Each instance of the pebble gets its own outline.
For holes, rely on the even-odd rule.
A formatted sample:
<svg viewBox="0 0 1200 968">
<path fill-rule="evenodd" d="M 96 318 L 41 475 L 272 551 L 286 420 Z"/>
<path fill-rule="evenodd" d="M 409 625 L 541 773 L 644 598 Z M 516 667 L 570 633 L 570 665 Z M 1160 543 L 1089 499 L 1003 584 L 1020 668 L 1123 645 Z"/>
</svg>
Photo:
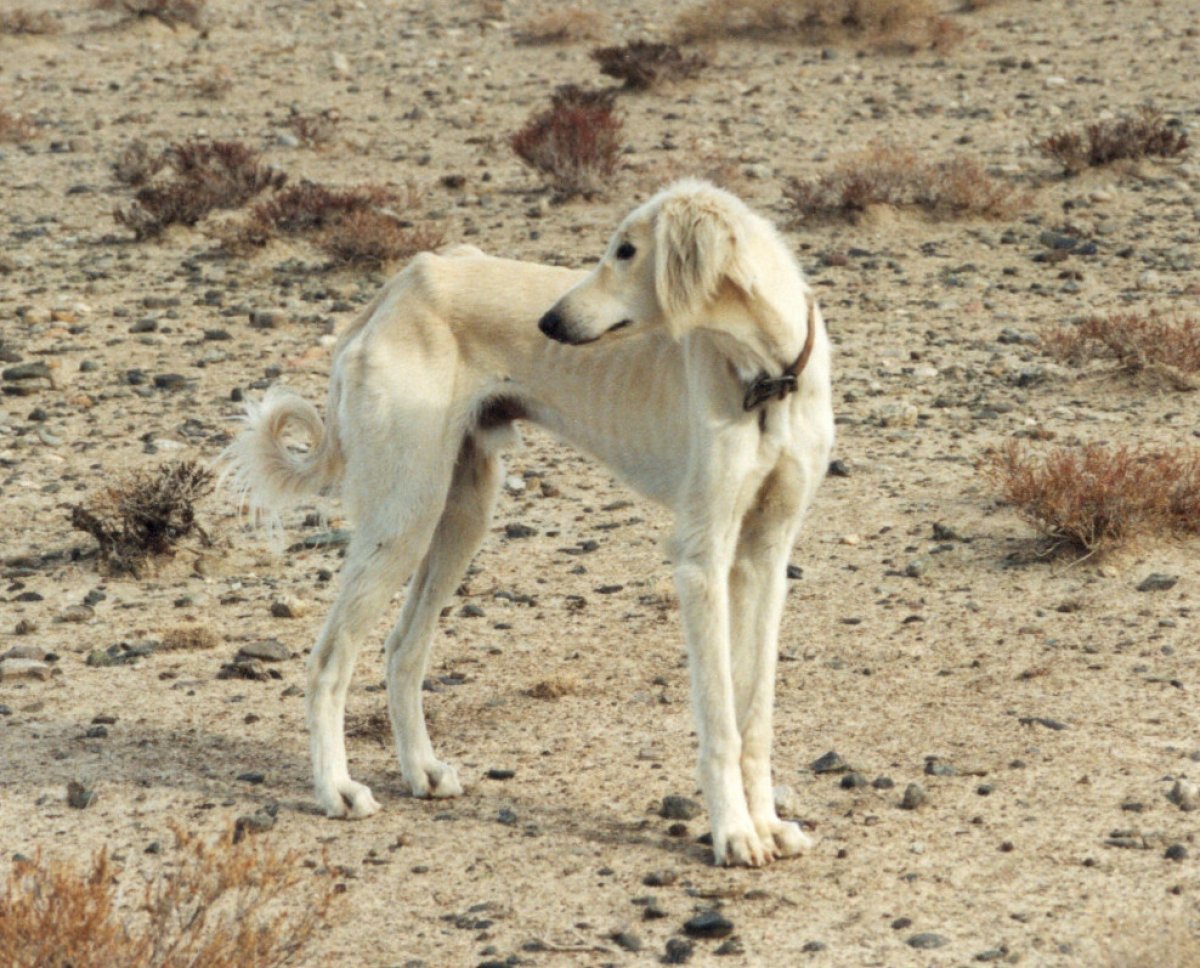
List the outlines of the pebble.
<svg viewBox="0 0 1200 968">
<path fill-rule="evenodd" d="M 1148 268 L 1138 275 L 1136 282 L 1137 289 L 1142 290 L 1150 290 L 1157 289 L 1160 284 L 1160 277 L 1157 271 Z"/>
<path fill-rule="evenodd" d="M 515 475 L 510 475 L 505 478 L 504 485 L 505 490 L 512 494 L 517 495 L 522 494 L 527 490 L 527 486 L 525 482 L 522 478 Z"/>
<path fill-rule="evenodd" d="M 1164 853 L 1164 858 L 1175 861 L 1181 861 L 1187 859 L 1189 853 L 1185 845 L 1181 843 L 1175 843 L 1168 847 Z"/>
<path fill-rule="evenodd" d="M 905 402 L 897 402 L 883 405 L 874 411 L 873 416 L 876 422 L 882 427 L 900 428 L 913 427 L 918 423 L 919 415 L 918 409 L 915 405 Z"/>
<path fill-rule="evenodd" d="M 275 600 L 271 603 L 270 612 L 273 617 L 290 619 L 299 618 L 306 614 L 308 610 L 307 604 L 297 597 L 289 595 Z"/>
<path fill-rule="evenodd" d="M 70 807 L 81 810 L 85 809 L 94 803 L 97 797 L 97 793 L 76 780 L 71 780 L 67 786 L 67 802 Z"/>
<path fill-rule="evenodd" d="M 959 775 L 959 770 L 952 764 L 936 756 L 927 756 L 925 759 L 925 774 L 930 776 L 953 777 Z"/>
<path fill-rule="evenodd" d="M 918 784 L 911 783 L 906 786 L 900 806 L 906 810 L 915 810 L 927 802 L 927 795 L 924 789 Z"/>
<path fill-rule="evenodd" d="M 236 776 L 238 781 L 256 785 L 261 784 L 265 781 L 265 774 L 260 771 L 248 771 Z"/>
<path fill-rule="evenodd" d="M 645 886 L 660 887 L 671 886 L 678 880 L 678 873 L 672 869 L 662 869 L 653 871 L 644 876 L 642 882 Z"/>
<path fill-rule="evenodd" d="M 733 930 L 733 922 L 715 910 L 703 910 L 684 923 L 683 927 L 684 933 L 692 937 L 713 938 L 722 938 L 728 936 Z"/>
<path fill-rule="evenodd" d="M 0 661 L 0 680 L 23 678 L 31 678 L 44 681 L 57 674 L 61 674 L 61 670 L 42 661 L 34 659 L 11 658 Z"/>
<path fill-rule="evenodd" d="M 505 530 L 506 537 L 513 539 L 522 539 L 532 537 L 538 534 L 537 529 L 519 522 L 513 522 L 506 525 Z"/>
<path fill-rule="evenodd" d="M 691 820 L 700 815 L 702 811 L 701 805 L 696 801 L 686 797 L 675 795 L 663 796 L 659 815 L 665 819 L 686 821 Z"/>
<path fill-rule="evenodd" d="M 836 751 L 829 751 L 814 761 L 810 766 L 811 771 L 816 774 L 833 773 L 842 773 L 851 770 L 849 765 Z"/>
<path fill-rule="evenodd" d="M 694 949 L 692 942 L 677 938 L 671 938 L 666 942 L 665 953 L 663 959 L 663 964 L 683 964 L 691 960 Z"/>
<path fill-rule="evenodd" d="M 851 472 L 849 467 L 845 461 L 840 459 L 835 459 L 829 463 L 827 470 L 829 476 L 845 478 L 850 476 Z"/>
<path fill-rule="evenodd" d="M 249 643 L 241 647 L 235 657 L 235 661 L 259 660 L 266 662 L 281 662 L 291 658 L 291 651 L 284 643 L 272 638 Z"/>
<path fill-rule="evenodd" d="M 638 952 L 642 950 L 643 946 L 643 942 L 639 935 L 628 930 L 621 930 L 614 933 L 610 936 L 614 943 L 623 949 L 632 952 Z"/>
<path fill-rule="evenodd" d="M 915 578 L 920 578 L 925 576 L 929 571 L 933 563 L 932 558 L 928 555 L 921 555 L 907 562 L 904 572 L 906 577 Z"/>
<path fill-rule="evenodd" d="M 238 843 L 246 837 L 271 831 L 277 822 L 276 808 L 269 806 L 252 814 L 242 815 L 236 819 L 233 836 L 233 843 Z"/>
<path fill-rule="evenodd" d="M 841 789 L 853 789 L 865 787 L 869 784 L 866 777 L 857 772 L 850 772 L 841 776 L 840 785 Z"/>
<path fill-rule="evenodd" d="M 773 787 L 773 798 L 777 815 L 784 817 L 794 817 L 798 815 L 798 802 L 796 794 L 792 787 L 780 784 Z"/>
<path fill-rule="evenodd" d="M 929 932 L 922 932 L 908 938 L 906 942 L 912 948 L 925 950 L 939 948 L 949 943 L 948 939 L 935 933 Z"/>
<path fill-rule="evenodd" d="M 1178 779 L 1166 797 L 1183 811 L 1190 812 L 1200 809 L 1200 785 L 1184 779 Z"/>
<path fill-rule="evenodd" d="M 1160 591 L 1164 591 L 1169 590 L 1177 584 L 1179 576 L 1162 573 L 1151 573 L 1138 584 L 1137 591 L 1141 592 Z"/>
</svg>

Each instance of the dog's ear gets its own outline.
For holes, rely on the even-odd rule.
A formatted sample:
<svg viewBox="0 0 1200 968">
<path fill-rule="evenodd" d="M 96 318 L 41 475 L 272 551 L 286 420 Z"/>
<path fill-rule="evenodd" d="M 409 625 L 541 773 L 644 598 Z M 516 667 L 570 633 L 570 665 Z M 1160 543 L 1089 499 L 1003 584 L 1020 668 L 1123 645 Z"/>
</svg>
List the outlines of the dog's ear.
<svg viewBox="0 0 1200 968">
<path fill-rule="evenodd" d="M 659 302 L 665 314 L 668 330 L 677 337 L 697 321 L 698 314 L 714 300 L 721 285 L 727 279 L 744 288 L 749 281 L 741 270 L 741 255 L 735 219 L 720 199 L 696 193 L 666 199 L 655 217 L 655 283 Z"/>
</svg>

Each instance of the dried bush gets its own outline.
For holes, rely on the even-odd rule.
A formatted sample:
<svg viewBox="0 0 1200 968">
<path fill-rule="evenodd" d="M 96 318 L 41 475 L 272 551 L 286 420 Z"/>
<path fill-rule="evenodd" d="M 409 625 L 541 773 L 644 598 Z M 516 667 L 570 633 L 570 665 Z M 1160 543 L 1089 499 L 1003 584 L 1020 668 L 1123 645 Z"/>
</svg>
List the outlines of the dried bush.
<svg viewBox="0 0 1200 968">
<path fill-rule="evenodd" d="M 1062 328 L 1046 336 L 1042 343 L 1049 353 L 1061 361 L 1078 366 L 1096 359 L 1113 359 L 1124 371 L 1135 374 L 1147 372 L 1163 378 L 1177 389 L 1193 390 L 1200 387 L 1200 323 L 1194 318 L 1167 319 L 1157 313 L 1126 312 L 1108 316 L 1087 318 L 1077 325 Z"/>
<path fill-rule="evenodd" d="M 382 210 L 369 209 L 352 213 L 334 223 L 322 233 L 318 240 L 325 252 L 336 262 L 377 268 L 409 258 L 416 253 L 439 247 L 445 241 L 441 232 L 429 226 L 413 226 Z"/>
<path fill-rule="evenodd" d="M 953 21 L 939 14 L 932 0 L 704 0 L 696 6 L 684 11 L 676 21 L 675 36 L 682 42 L 718 40 L 728 37 L 744 37 L 815 44 L 861 41 L 878 48 L 921 49 L 946 49 L 961 38 L 962 32 Z"/>
<path fill-rule="evenodd" d="M 213 474 L 194 462 L 164 463 L 152 471 L 138 471 L 104 492 L 90 506 L 74 505 L 71 509 L 71 522 L 76 529 L 89 533 L 97 540 L 102 557 L 117 570 L 137 573 L 148 557 L 173 555 L 176 545 L 194 531 L 205 538 L 195 519 L 195 504 L 212 490 Z"/>
<path fill-rule="evenodd" d="M 117 12 L 136 19 L 153 18 L 173 29 L 182 23 L 201 31 L 206 26 L 207 0 L 93 0 L 96 9 Z"/>
<path fill-rule="evenodd" d="M 193 140 L 171 146 L 165 154 L 174 177 L 164 182 L 151 182 L 140 188 L 135 197 L 135 204 L 128 209 L 116 208 L 113 216 L 118 222 L 133 230 L 139 240 L 157 236 L 170 224 L 194 225 L 213 210 L 237 208 L 266 189 L 279 189 L 286 180 L 286 175 L 262 163 L 258 152 L 239 142 Z"/>
<path fill-rule="evenodd" d="M 324 147 L 332 143 L 341 119 L 340 114 L 336 109 L 326 109 L 317 113 L 309 115 L 294 112 L 287 122 L 290 129 L 303 145 L 312 148 Z"/>
<path fill-rule="evenodd" d="M 614 175 L 620 150 L 621 119 L 614 111 L 615 91 L 589 91 L 574 85 L 564 85 L 552 95 L 550 107 L 532 117 L 522 129 L 511 137 L 512 149 L 522 161 L 543 175 L 555 190 L 566 196 L 581 195 L 587 197 L 597 194 Z"/>
<path fill-rule="evenodd" d="M 24 9 L 20 9 L 5 13 L 0 13 L 0 34 L 16 35 L 20 34 L 29 35 L 46 35 L 61 32 L 61 24 L 52 14 L 45 12 L 31 12 Z"/>
<path fill-rule="evenodd" d="M 209 844 L 175 826 L 175 864 L 146 883 L 137 897 L 121 890 L 120 871 L 102 848 L 82 872 L 66 862 L 15 861 L 0 900 L 0 946 L 7 968 L 277 968 L 295 961 L 312 940 L 316 929 L 329 918 L 337 887 L 330 876 L 309 874 L 294 853 L 278 853 L 251 838 L 234 845 L 228 836 Z M 133 916 L 125 910 L 132 902 Z"/>
<path fill-rule="evenodd" d="M 598 48 L 591 52 L 592 59 L 597 61 L 603 74 L 622 80 L 626 88 L 632 90 L 647 90 L 661 82 L 688 78 L 694 76 L 708 64 L 707 59 L 700 53 L 684 55 L 676 45 L 636 40 L 623 45 Z"/>
<path fill-rule="evenodd" d="M 514 30 L 514 38 L 519 45 L 542 45 L 577 42 L 588 40 L 599 40 L 607 29 L 607 19 L 601 14 L 589 9 L 574 6 L 554 9 L 527 19 Z"/>
<path fill-rule="evenodd" d="M 792 177 L 783 190 L 798 219 L 853 219 L 871 206 L 884 204 L 904 208 L 916 208 L 938 218 L 952 218 L 973 216 L 1000 217 L 1010 214 L 1023 200 L 1010 184 L 992 177 L 974 160 L 961 155 L 938 161 L 926 161 L 914 150 L 890 144 L 873 143 L 867 149 L 840 162 L 833 171 L 814 180 L 804 181 Z"/>
<path fill-rule="evenodd" d="M 1135 537 L 1166 533 L 1200 533 L 1200 450 L 1183 448 L 1156 453 L 1139 448 L 1093 444 L 1080 449 L 1058 448 L 1038 459 L 1027 455 L 1014 440 L 987 458 L 981 470 L 999 490 L 1003 499 L 1047 538 L 1053 550 L 1067 549 L 1088 554 L 1107 549 Z"/>
<path fill-rule="evenodd" d="M 134 140 L 120 153 L 112 165 L 113 173 L 118 182 L 134 187 L 139 187 L 149 181 L 167 164 L 168 158 L 167 154 L 161 151 L 154 151 L 142 140 Z"/>
<path fill-rule="evenodd" d="M 32 136 L 34 129 L 32 122 L 22 115 L 15 115 L 0 108 L 0 143 L 13 143 L 24 142 Z"/>
<path fill-rule="evenodd" d="M 1172 157 L 1182 154 L 1189 146 L 1187 135 L 1181 128 L 1164 119 L 1160 112 L 1146 106 L 1133 115 L 1090 124 L 1083 128 L 1058 132 L 1037 143 L 1038 150 L 1062 164 L 1065 174 L 1074 175 L 1090 167 L 1102 166 L 1118 160 L 1134 160 L 1149 156 Z"/>
</svg>

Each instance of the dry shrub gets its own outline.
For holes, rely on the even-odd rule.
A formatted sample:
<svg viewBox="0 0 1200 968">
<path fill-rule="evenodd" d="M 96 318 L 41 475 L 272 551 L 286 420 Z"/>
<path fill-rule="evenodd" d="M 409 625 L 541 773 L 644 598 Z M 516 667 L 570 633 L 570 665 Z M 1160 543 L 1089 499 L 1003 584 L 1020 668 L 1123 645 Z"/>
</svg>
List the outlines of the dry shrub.
<svg viewBox="0 0 1200 968">
<path fill-rule="evenodd" d="M 331 877 L 309 873 L 293 852 L 279 853 L 249 838 L 234 846 L 228 836 L 209 844 L 175 826 L 176 852 L 172 866 L 147 882 L 137 896 L 121 890 L 120 871 L 103 848 L 93 856 L 90 868 L 81 871 L 66 862 L 17 861 L 12 866 L 0 904 L 0 947 L 6 968 L 275 968 L 294 962 L 312 940 L 316 929 L 328 920 L 337 889 Z"/>
<path fill-rule="evenodd" d="M 706 41 L 736 37 L 818 44 L 861 41 L 878 48 L 941 50 L 950 47 L 961 38 L 961 28 L 939 13 L 932 0 L 705 0 L 684 12 L 676 20 L 675 36 L 683 42 Z"/>
<path fill-rule="evenodd" d="M 173 29 L 182 23 L 201 31 L 206 26 L 207 0 L 92 0 L 96 9 L 117 12 L 133 19 L 153 18 Z"/>
<path fill-rule="evenodd" d="M 333 142 L 337 127 L 341 120 L 340 113 L 335 109 L 326 109 L 317 113 L 308 115 L 297 112 L 292 114 L 287 123 L 289 128 L 303 145 L 312 148 L 326 147 Z"/>
<path fill-rule="evenodd" d="M 1065 174 L 1074 175 L 1090 167 L 1102 166 L 1118 160 L 1134 160 L 1150 156 L 1169 158 L 1182 154 L 1189 146 L 1187 135 L 1181 128 L 1168 121 L 1154 108 L 1144 107 L 1133 115 L 1090 124 L 1083 128 L 1058 132 L 1037 143 L 1038 150 L 1062 164 Z"/>
<path fill-rule="evenodd" d="M 351 213 L 328 228 L 319 239 L 321 246 L 334 261 L 345 264 L 378 268 L 394 262 L 406 259 L 419 252 L 436 248 L 444 243 L 443 233 L 430 226 L 413 226 L 382 210 L 372 209 Z"/>
<path fill-rule="evenodd" d="M 575 85 L 564 85 L 554 92 L 549 109 L 535 115 L 511 139 L 512 148 L 521 160 L 544 176 L 553 189 L 566 196 L 581 195 L 587 197 L 597 194 L 614 176 L 619 155 L 622 121 L 614 112 L 615 91 L 588 91 Z"/>
<path fill-rule="evenodd" d="M 1049 353 L 1061 361 L 1078 366 L 1096 359 L 1113 359 L 1125 371 L 1132 374 L 1147 373 L 1161 377 L 1177 389 L 1194 390 L 1200 387 L 1200 323 L 1194 318 L 1167 319 L 1155 312 L 1144 314 L 1129 312 L 1085 319 L 1077 325 L 1062 328 L 1044 337 L 1043 344 Z"/>
<path fill-rule="evenodd" d="M 0 108 L 0 143 L 17 143 L 26 141 L 31 137 L 34 131 L 34 125 L 24 115 L 12 114 Z"/>
<path fill-rule="evenodd" d="M 528 690 L 528 695 L 532 698 L 549 701 L 556 700 L 565 696 L 572 695 L 579 691 L 579 682 L 571 677 L 555 677 L 550 679 L 542 680 L 537 683 Z"/>
<path fill-rule="evenodd" d="M 222 641 L 212 630 L 205 626 L 193 625 L 176 626 L 166 631 L 162 636 L 158 651 L 192 651 L 213 649 Z"/>
<path fill-rule="evenodd" d="M 113 173 L 118 182 L 133 187 L 139 187 L 145 184 L 157 174 L 167 164 L 168 156 L 165 152 L 152 150 L 144 141 L 134 140 L 120 153 L 112 165 Z"/>
<path fill-rule="evenodd" d="M 345 734 L 348 739 L 360 739 L 373 741 L 382 746 L 386 746 L 390 743 L 392 736 L 390 721 L 386 712 L 382 710 L 377 710 L 367 714 L 346 714 Z"/>
<path fill-rule="evenodd" d="M 157 469 L 138 471 L 104 492 L 89 507 L 74 505 L 71 509 L 71 523 L 76 529 L 89 533 L 97 540 L 102 558 L 117 570 L 137 573 L 146 559 L 155 556 L 171 556 L 180 541 L 194 532 L 205 538 L 195 519 L 195 504 L 212 490 L 213 474 L 193 461 L 160 464 Z"/>
<path fill-rule="evenodd" d="M 1126 446 L 1088 445 L 1080 449 L 1058 448 L 1038 459 L 1027 455 L 1013 440 L 987 458 L 982 468 L 1004 500 L 1048 539 L 1053 550 L 1068 549 L 1078 553 L 1095 553 L 1137 537 L 1173 533 L 1200 533 L 1200 450 L 1183 448 L 1158 453 Z"/>
<path fill-rule="evenodd" d="M 676 45 L 635 40 L 624 45 L 598 48 L 591 52 L 591 58 L 598 63 L 603 74 L 622 80 L 626 88 L 632 90 L 647 90 L 661 82 L 689 78 L 695 75 L 707 65 L 707 58 L 699 53 L 684 55 Z"/>
<path fill-rule="evenodd" d="M 596 11 L 575 6 L 556 9 L 531 17 L 518 26 L 514 33 L 515 42 L 525 45 L 542 45 L 578 42 L 586 40 L 599 40 L 607 30 L 607 19 Z"/>
<path fill-rule="evenodd" d="M 810 181 L 791 178 L 784 189 L 785 198 L 790 202 L 798 219 L 854 219 L 874 204 L 917 209 L 938 218 L 952 218 L 978 216 L 994 218 L 1009 215 L 1023 200 L 1010 184 L 990 176 L 978 162 L 961 155 L 938 161 L 926 161 L 914 150 L 884 143 L 874 143 L 862 152 L 841 161 L 832 172 Z"/>
<path fill-rule="evenodd" d="M 194 225 L 213 210 L 237 208 L 265 190 L 280 188 L 286 180 L 286 175 L 262 163 L 258 152 L 239 142 L 192 140 L 174 145 L 166 153 L 166 163 L 172 169 L 173 177 L 166 181 L 144 183 L 135 196 L 135 204 L 129 208 L 116 208 L 113 216 L 118 222 L 133 230 L 139 240 L 157 236 L 170 224 Z"/>
<path fill-rule="evenodd" d="M 218 66 L 205 76 L 195 79 L 190 86 L 192 92 L 195 96 L 205 99 L 222 99 L 233 89 L 233 81 L 229 70 L 223 66 Z"/>
<path fill-rule="evenodd" d="M 61 32 L 61 24 L 52 14 L 45 12 L 34 12 L 24 9 L 19 9 L 6 13 L 0 12 L 0 34 L 16 35 L 20 34 L 29 35 L 46 35 Z"/>
</svg>

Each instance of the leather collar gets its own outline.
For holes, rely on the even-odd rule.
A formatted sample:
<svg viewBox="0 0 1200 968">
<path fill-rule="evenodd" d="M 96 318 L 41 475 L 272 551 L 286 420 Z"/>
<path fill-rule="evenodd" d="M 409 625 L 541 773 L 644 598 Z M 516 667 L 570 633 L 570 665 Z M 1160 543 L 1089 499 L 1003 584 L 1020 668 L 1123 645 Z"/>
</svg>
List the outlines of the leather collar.
<svg viewBox="0 0 1200 968">
<path fill-rule="evenodd" d="M 747 385 L 743 401 L 744 411 L 752 411 L 773 399 L 783 400 L 798 389 L 798 380 L 807 363 L 813 349 L 815 330 L 813 319 L 815 312 L 815 303 L 810 294 L 808 298 L 807 332 L 804 345 L 798 357 L 778 376 L 771 376 L 764 371 Z"/>
</svg>

